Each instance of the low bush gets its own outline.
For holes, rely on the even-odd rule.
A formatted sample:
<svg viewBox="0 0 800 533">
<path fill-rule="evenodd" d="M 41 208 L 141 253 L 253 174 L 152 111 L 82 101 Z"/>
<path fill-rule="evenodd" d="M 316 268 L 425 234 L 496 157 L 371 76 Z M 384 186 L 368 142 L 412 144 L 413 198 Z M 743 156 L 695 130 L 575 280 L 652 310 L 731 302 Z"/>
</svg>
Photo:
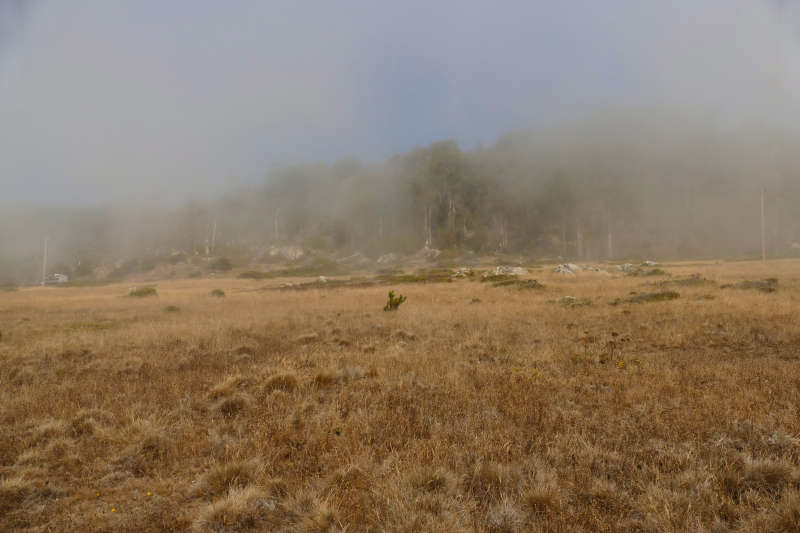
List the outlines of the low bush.
<svg viewBox="0 0 800 533">
<path fill-rule="evenodd" d="M 255 270 L 252 270 L 241 273 L 237 278 L 244 279 L 253 279 L 257 280 L 266 279 L 274 277 L 271 273 Z"/>
<path fill-rule="evenodd" d="M 134 289 L 129 292 L 129 296 L 134 297 L 140 297 L 157 296 L 157 290 L 153 287 L 147 287 L 143 288 L 138 288 Z"/>
</svg>

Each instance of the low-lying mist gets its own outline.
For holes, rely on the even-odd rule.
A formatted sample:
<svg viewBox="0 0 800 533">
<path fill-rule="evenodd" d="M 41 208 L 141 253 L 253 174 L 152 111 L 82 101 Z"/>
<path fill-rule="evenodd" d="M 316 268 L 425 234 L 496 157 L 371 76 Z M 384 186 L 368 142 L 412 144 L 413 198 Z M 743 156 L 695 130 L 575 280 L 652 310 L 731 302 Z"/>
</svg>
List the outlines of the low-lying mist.
<svg viewBox="0 0 800 533">
<path fill-rule="evenodd" d="M 385 253 L 410 254 L 425 246 L 464 253 L 524 256 L 526 260 L 619 261 L 630 259 L 697 259 L 758 258 L 761 254 L 761 192 L 764 188 L 765 243 L 768 256 L 790 256 L 797 252 L 791 243 L 800 239 L 800 139 L 790 134 L 756 128 L 734 131 L 718 127 L 709 119 L 697 120 L 673 110 L 654 112 L 608 112 L 570 126 L 544 130 L 521 130 L 508 133 L 489 146 L 463 152 L 455 141 L 444 140 L 394 156 L 380 165 L 366 165 L 351 157 L 332 164 L 295 164 L 270 171 L 262 183 L 233 190 L 210 200 L 189 202 L 178 208 L 109 206 L 93 208 L 16 208 L 0 213 L 0 253 L 3 278 L 7 284 L 40 277 L 44 234 L 50 235 L 47 271 L 88 277 L 96 267 L 126 260 L 129 270 L 158 264 L 176 253 L 208 257 L 229 256 L 243 266 L 272 245 L 297 245 L 316 255 L 340 257 L 360 252 L 375 260 Z"/>
</svg>

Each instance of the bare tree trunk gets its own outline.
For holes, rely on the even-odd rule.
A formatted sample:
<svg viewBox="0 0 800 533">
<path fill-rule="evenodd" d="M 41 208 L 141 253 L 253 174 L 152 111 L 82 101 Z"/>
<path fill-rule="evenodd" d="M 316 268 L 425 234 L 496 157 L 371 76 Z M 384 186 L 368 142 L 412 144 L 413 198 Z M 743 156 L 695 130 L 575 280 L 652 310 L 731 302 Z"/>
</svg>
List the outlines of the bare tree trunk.
<svg viewBox="0 0 800 533">
<path fill-rule="evenodd" d="M 608 252 L 608 258 L 611 259 L 613 258 L 612 241 L 611 223 L 609 220 L 608 226 L 607 245 L 608 249 L 607 254 Z"/>
<path fill-rule="evenodd" d="M 427 245 L 432 247 L 432 207 L 428 207 L 428 241 Z"/>
<path fill-rule="evenodd" d="M 562 253 L 564 258 L 566 258 L 567 252 L 566 232 L 565 217 L 565 212 L 562 208 L 561 226 L 562 232 Z"/>
</svg>

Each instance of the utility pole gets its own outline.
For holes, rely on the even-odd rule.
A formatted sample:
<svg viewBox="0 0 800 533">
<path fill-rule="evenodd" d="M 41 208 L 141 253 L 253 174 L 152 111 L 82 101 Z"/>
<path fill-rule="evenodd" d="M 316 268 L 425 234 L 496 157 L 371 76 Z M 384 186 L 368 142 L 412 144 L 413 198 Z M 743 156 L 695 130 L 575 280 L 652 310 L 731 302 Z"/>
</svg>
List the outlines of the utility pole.
<svg viewBox="0 0 800 533">
<path fill-rule="evenodd" d="M 43 269 L 42 280 L 42 286 L 45 286 L 46 272 L 47 249 L 47 242 L 53 237 L 49 237 L 46 233 L 43 237 L 44 243 Z"/>
<path fill-rule="evenodd" d="M 217 218 L 215 216 L 215 220 L 213 228 L 212 237 L 212 245 L 211 250 L 212 254 L 214 252 L 215 244 L 215 238 L 217 222 Z"/>
<path fill-rule="evenodd" d="M 765 233 L 764 210 L 764 193 L 765 189 L 763 187 L 761 190 L 761 233 L 762 255 L 762 261 L 766 261 L 765 250 Z"/>
</svg>

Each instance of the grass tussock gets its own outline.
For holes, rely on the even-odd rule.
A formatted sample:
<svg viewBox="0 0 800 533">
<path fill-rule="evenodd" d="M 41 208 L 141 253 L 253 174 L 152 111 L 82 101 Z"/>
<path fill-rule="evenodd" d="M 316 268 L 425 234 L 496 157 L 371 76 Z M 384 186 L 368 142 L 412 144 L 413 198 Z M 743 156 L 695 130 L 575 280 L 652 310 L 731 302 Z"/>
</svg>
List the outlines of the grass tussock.
<svg viewBox="0 0 800 533">
<path fill-rule="evenodd" d="M 255 486 L 232 490 L 223 498 L 212 503 L 200 511 L 200 515 L 194 524 L 199 529 L 205 531 L 239 531 L 259 528 L 267 518 L 275 504 L 264 497 L 263 493 Z"/>
<path fill-rule="evenodd" d="M 401 292 L 409 298 L 399 313 L 379 312 L 390 288 L 371 279 L 331 280 L 323 287 L 306 277 L 307 290 L 255 290 L 252 280 L 222 273 L 210 279 L 173 279 L 158 287 L 181 312 L 165 317 L 165 307 L 120 297 L 120 286 L 101 284 L 60 291 L 25 288 L 3 295 L 0 328 L 6 337 L 0 344 L 0 531 L 481 531 L 485 532 L 658 531 L 797 531 L 800 520 L 800 390 L 796 387 L 800 322 L 796 309 L 800 288 L 794 281 L 800 260 L 664 266 L 673 277 L 559 276 L 546 267 L 538 276 L 547 289 L 518 292 L 524 281 L 512 280 L 496 289 L 456 278 L 453 283 L 408 283 Z M 682 297 L 646 305 L 607 305 L 617 297 L 646 299 L 649 294 L 678 290 Z M 734 287 L 743 280 L 768 280 L 771 276 L 787 281 L 767 297 L 756 287 Z M 235 297 L 214 305 L 205 295 L 222 282 Z M 413 274 L 425 278 L 451 276 L 437 269 Z M 273 289 L 283 281 L 262 283 Z"/>
<path fill-rule="evenodd" d="M 203 475 L 203 489 L 205 493 L 213 496 L 227 494 L 233 489 L 246 486 L 256 481 L 261 474 L 262 466 L 258 460 L 240 461 L 235 460 L 227 463 L 213 466 Z"/>
<path fill-rule="evenodd" d="M 280 374 L 274 375 L 266 379 L 263 386 L 263 392 L 268 393 L 278 390 L 291 393 L 297 389 L 299 383 L 297 377 L 291 373 L 282 373 Z"/>
</svg>

